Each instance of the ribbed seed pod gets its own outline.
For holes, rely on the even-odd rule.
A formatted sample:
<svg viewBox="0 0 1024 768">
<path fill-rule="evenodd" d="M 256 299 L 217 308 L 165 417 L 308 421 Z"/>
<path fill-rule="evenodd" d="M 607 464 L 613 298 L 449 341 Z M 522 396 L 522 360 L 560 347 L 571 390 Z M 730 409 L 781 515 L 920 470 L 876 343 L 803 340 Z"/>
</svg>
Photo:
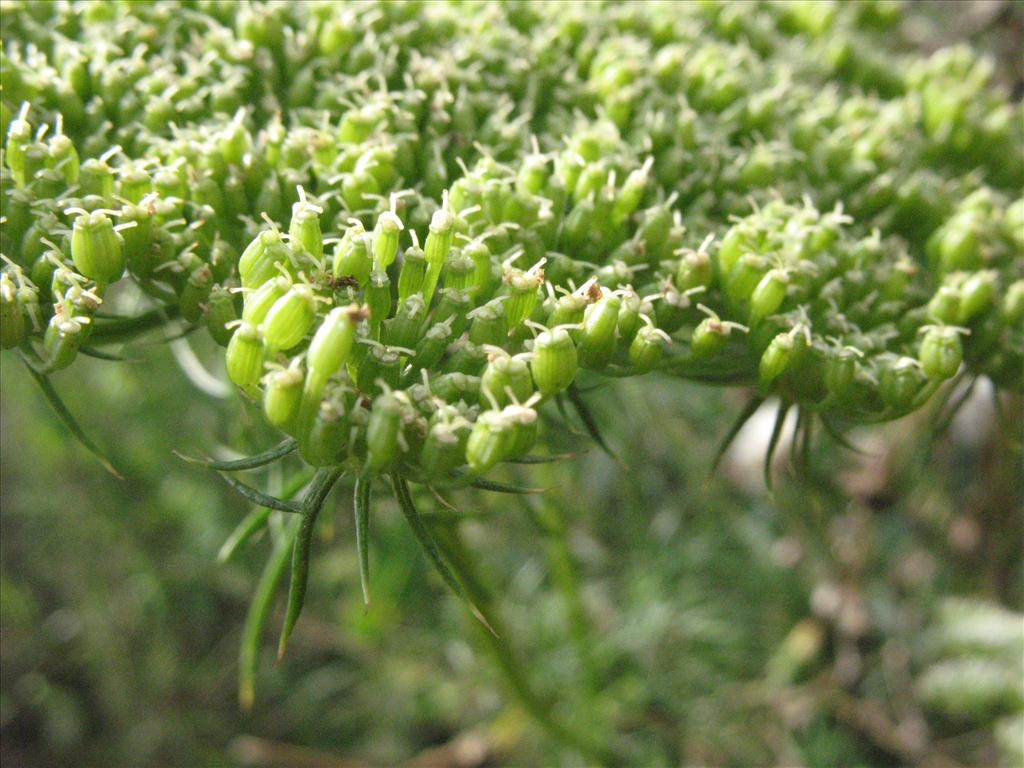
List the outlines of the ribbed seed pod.
<svg viewBox="0 0 1024 768">
<path fill-rule="evenodd" d="M 306 359 L 310 378 L 315 378 L 319 381 L 318 394 L 329 377 L 339 371 L 351 355 L 356 335 L 356 325 L 367 316 L 367 308 L 352 304 L 347 307 L 336 307 L 327 314 L 314 335 L 307 352 Z"/>
<path fill-rule="evenodd" d="M 507 324 L 510 330 L 515 329 L 525 318 L 530 317 L 537 302 L 540 288 L 544 284 L 545 276 L 542 260 L 526 271 L 511 267 L 506 268 L 503 279 L 506 284 L 506 293 L 509 297 L 505 307 Z"/>
<path fill-rule="evenodd" d="M 957 373 L 963 360 L 963 348 L 960 337 L 963 329 L 950 326 L 933 326 L 926 329 L 919 348 L 918 359 L 925 374 L 929 377 L 935 379 L 948 379 Z"/>
<path fill-rule="evenodd" d="M 622 187 L 616 195 L 612 210 L 612 221 L 617 224 L 621 224 L 637 209 L 643 198 L 647 185 L 649 172 L 654 162 L 654 157 L 649 157 L 641 168 L 634 170 L 628 175 Z"/>
<path fill-rule="evenodd" d="M 440 408 L 431 421 L 419 458 L 419 466 L 425 478 L 429 480 L 443 480 L 456 468 L 465 462 L 465 447 L 468 440 L 469 427 L 467 422 L 459 417 L 456 409 L 446 405 L 444 412 Z M 454 411 L 455 416 L 447 415 Z M 444 413 L 443 418 L 436 415 Z"/>
<path fill-rule="evenodd" d="M 99 283 L 107 284 L 120 278 L 125 268 L 125 259 L 121 237 L 114 231 L 113 224 L 106 212 L 100 211 L 89 213 L 80 209 L 73 224 L 71 240 L 71 256 L 76 268 L 82 275 Z"/>
<path fill-rule="evenodd" d="M 440 362 L 450 342 L 454 337 L 451 322 L 433 324 L 429 329 L 420 339 L 415 347 L 415 353 L 411 361 L 414 367 L 426 370 L 431 370 Z"/>
<path fill-rule="evenodd" d="M 373 265 L 374 269 L 381 270 L 387 269 L 396 259 L 399 242 L 400 233 L 404 228 L 401 220 L 393 210 L 382 213 L 378 218 L 372 237 Z"/>
<path fill-rule="evenodd" d="M 254 393 L 263 373 L 264 348 L 262 335 L 256 326 L 243 321 L 236 329 L 227 347 L 226 353 L 226 367 L 229 378 L 244 391 L 250 394 Z"/>
<path fill-rule="evenodd" d="M 190 273 L 178 296 L 179 309 L 183 318 L 190 323 L 198 323 L 202 317 L 202 309 L 210 295 L 213 284 L 212 270 L 208 264 L 202 264 Z"/>
<path fill-rule="evenodd" d="M 671 340 L 667 333 L 657 328 L 649 320 L 636 331 L 628 350 L 630 363 L 637 373 L 644 373 L 653 369 L 664 357 L 665 351 Z"/>
<path fill-rule="evenodd" d="M 458 339 L 448 349 L 448 356 L 442 367 L 444 372 L 459 372 L 475 376 L 479 376 L 487 365 L 487 354 L 484 348 L 474 344 L 464 339 Z"/>
<path fill-rule="evenodd" d="M 6 272 L 0 276 L 0 348 L 8 349 L 20 346 L 27 339 L 25 316 L 17 296 L 17 288 L 14 282 Z"/>
<path fill-rule="evenodd" d="M 271 371 L 264 379 L 263 410 L 268 422 L 275 427 L 290 434 L 296 426 L 303 392 L 304 374 L 296 364 L 284 369 Z"/>
<path fill-rule="evenodd" d="M 630 288 L 622 289 L 620 308 L 617 323 L 618 335 L 623 344 L 628 347 L 638 332 L 644 324 L 645 309 L 649 312 L 654 310 L 648 303 L 645 308 L 645 303 L 637 293 Z"/>
<path fill-rule="evenodd" d="M 512 445 L 514 424 L 500 410 L 488 410 L 481 413 L 476 420 L 466 443 L 466 461 L 472 473 L 478 475 L 484 474 L 500 462 L 508 458 Z"/>
<path fill-rule="evenodd" d="M 365 289 L 364 298 L 368 306 L 371 326 L 378 328 L 391 313 L 392 303 L 390 280 L 386 272 L 376 269 L 371 275 Z"/>
<path fill-rule="evenodd" d="M 287 351 L 300 343 L 311 329 L 316 317 L 316 297 L 311 286 L 299 283 L 294 285 L 271 306 L 262 325 L 262 331 L 268 349 Z"/>
<path fill-rule="evenodd" d="M 309 202 L 306 198 L 304 190 L 299 186 L 300 200 L 293 204 L 289 228 L 289 238 L 292 248 L 296 250 L 303 250 L 313 256 L 317 261 L 323 257 L 323 241 L 320 223 L 320 217 L 323 212 L 322 208 Z"/>
<path fill-rule="evenodd" d="M 927 316 L 936 323 L 951 324 L 959 320 L 962 295 L 959 289 L 951 285 L 940 285 L 927 305 Z"/>
<path fill-rule="evenodd" d="M 347 234 L 335 248 L 332 269 L 332 274 L 336 277 L 353 277 L 361 287 L 366 285 L 373 269 L 373 260 L 371 252 L 368 233 L 360 231 L 349 237 Z"/>
<path fill-rule="evenodd" d="M 415 246 L 411 246 L 404 252 L 402 264 L 398 280 L 398 297 L 400 302 L 421 291 L 426 272 L 426 262 L 423 250 Z"/>
<path fill-rule="evenodd" d="M 426 306 L 420 294 L 414 294 L 400 304 L 394 317 L 384 323 L 383 337 L 387 344 L 398 347 L 411 348 L 415 347 L 420 338 L 426 314 Z"/>
<path fill-rule="evenodd" d="M 595 303 L 587 307 L 584 313 L 583 328 L 579 338 L 578 348 L 579 364 L 585 368 L 600 369 L 607 365 L 614 353 L 617 341 L 616 333 L 619 313 L 621 308 L 621 300 L 617 294 L 607 293 Z"/>
<path fill-rule="evenodd" d="M 504 300 L 499 298 L 491 301 L 467 313 L 467 317 L 470 321 L 469 330 L 469 339 L 472 343 L 480 345 L 485 344 L 500 346 L 507 340 L 507 327 L 505 321 Z"/>
<path fill-rule="evenodd" d="M 145 204 L 123 206 L 119 214 L 119 220 L 122 225 L 133 221 L 136 226 L 124 228 L 120 233 L 122 238 L 124 254 L 127 266 L 134 276 L 148 277 L 156 266 L 152 247 L 153 243 L 154 212 L 152 206 Z"/>
<path fill-rule="evenodd" d="M 356 383 L 359 390 L 367 394 L 373 394 L 381 390 L 380 380 L 389 388 L 397 388 L 401 381 L 401 375 L 403 367 L 401 357 L 404 350 L 388 347 L 382 344 L 374 343 L 359 364 L 356 379 Z"/>
<path fill-rule="evenodd" d="M 89 158 L 80 164 L 78 180 L 79 192 L 81 196 L 95 195 L 103 199 L 105 205 L 112 202 L 114 191 L 114 173 L 108 164 L 102 159 Z"/>
<path fill-rule="evenodd" d="M 777 312 L 785 300 L 790 279 L 789 273 L 783 269 L 776 268 L 769 271 L 762 277 L 755 287 L 750 297 L 749 323 L 752 325 Z"/>
<path fill-rule="evenodd" d="M 841 402 L 850 396 L 856 376 L 858 357 L 862 356 L 861 352 L 853 347 L 846 346 L 830 351 L 825 360 L 823 379 L 826 388 L 831 395 Z"/>
<path fill-rule="evenodd" d="M 966 279 L 961 287 L 961 300 L 958 313 L 958 322 L 962 324 L 970 322 L 981 315 L 994 304 L 998 274 L 995 270 L 984 270 L 973 273 Z"/>
<path fill-rule="evenodd" d="M 279 232 L 274 229 L 262 231 L 245 249 L 239 259 L 238 269 L 243 288 L 258 288 L 269 280 L 281 274 L 281 267 L 288 268 L 292 263 L 293 253 L 283 241 Z"/>
<path fill-rule="evenodd" d="M 427 265 L 427 269 L 422 290 L 425 300 L 429 306 L 444 264 L 450 251 L 454 234 L 455 219 L 452 213 L 444 206 L 433 214 L 429 227 L 428 234 L 424 244 L 424 253 Z"/>
<path fill-rule="evenodd" d="M 25 159 L 25 148 L 32 140 L 33 136 L 31 124 L 27 120 L 29 105 L 27 101 L 22 104 L 18 117 L 9 123 L 5 146 L 5 159 L 16 185 L 22 188 L 32 179 L 26 174 Z"/>
<path fill-rule="evenodd" d="M 130 167 L 121 172 L 118 180 L 119 196 L 132 205 L 138 205 L 152 190 L 152 179 L 143 167 Z"/>
<path fill-rule="evenodd" d="M 61 173 L 66 186 L 75 185 L 78 181 L 80 169 L 80 159 L 76 148 L 72 140 L 67 136 L 60 132 L 50 138 L 48 145 L 48 165 Z"/>
<path fill-rule="evenodd" d="M 237 320 L 237 315 L 234 296 L 230 291 L 219 284 L 215 284 L 212 288 L 207 302 L 206 325 L 211 336 L 218 345 L 226 347 L 230 341 L 234 331 L 227 326 Z"/>
<path fill-rule="evenodd" d="M 432 314 L 432 321 L 436 323 L 440 322 L 451 321 L 453 333 L 457 336 L 462 334 L 469 322 L 468 313 L 472 305 L 472 300 L 468 291 L 446 288 L 442 288 L 438 293 L 438 299 L 437 304 Z"/>
<path fill-rule="evenodd" d="M 897 412 L 902 412 L 911 406 L 924 384 L 924 375 L 917 360 L 907 357 L 893 357 L 890 359 L 882 361 L 879 382 L 879 392 L 883 402 L 891 409 Z"/>
<path fill-rule="evenodd" d="M 545 396 L 551 396 L 566 390 L 575 379 L 578 369 L 578 357 L 576 346 L 565 328 L 556 327 L 538 334 L 534 342 L 530 364 L 536 390 Z"/>
<path fill-rule="evenodd" d="M 513 458 L 526 455 L 536 442 L 538 431 L 538 422 L 537 413 L 532 407 L 533 400 L 526 404 L 513 404 L 506 407 L 502 410 L 502 415 L 512 426 L 507 448 L 507 458 Z"/>
<path fill-rule="evenodd" d="M 495 348 L 496 353 L 489 362 L 481 377 L 481 392 L 491 397 L 498 406 L 505 406 L 514 402 L 523 403 L 533 394 L 533 381 L 528 364 L 521 358 L 510 356 L 502 350 Z"/>
<path fill-rule="evenodd" d="M 324 399 L 310 427 L 309 433 L 300 443 L 300 449 L 303 459 L 314 466 L 330 466 L 340 463 L 344 458 L 349 436 L 349 424 L 341 407 L 334 399 Z"/>
<path fill-rule="evenodd" d="M 716 317 L 707 317 L 695 328 L 691 340 L 691 350 L 695 356 L 706 359 L 714 357 L 721 353 L 727 344 L 732 326 Z"/>
<path fill-rule="evenodd" d="M 475 265 L 472 259 L 456 249 L 446 262 L 442 274 L 442 284 L 445 288 L 455 290 L 465 290 L 471 294 L 474 287 L 472 282 L 475 271 Z"/>
<path fill-rule="evenodd" d="M 448 404 L 455 404 L 463 402 L 471 406 L 478 402 L 480 394 L 480 377 L 459 372 L 450 372 L 436 378 L 431 384 L 434 394 Z"/>
<path fill-rule="evenodd" d="M 790 333 L 780 333 L 774 337 L 762 354 L 758 365 L 759 380 L 763 388 L 767 388 L 780 376 L 789 369 L 794 357 L 794 336 Z"/>
<path fill-rule="evenodd" d="M 364 469 L 366 474 L 373 476 L 377 475 L 396 461 L 399 455 L 402 425 L 402 405 L 393 392 L 386 391 L 374 399 L 366 431 L 367 456 Z"/>
<path fill-rule="evenodd" d="M 496 264 L 488 247 L 479 240 L 475 240 L 462 247 L 462 255 L 471 259 L 474 265 L 474 270 L 470 282 L 475 303 L 479 304 L 490 299 L 500 282 L 500 275 L 495 274 Z"/>
<path fill-rule="evenodd" d="M 263 323 L 272 306 L 282 297 L 286 294 L 290 286 L 288 279 L 283 276 L 279 276 L 264 283 L 254 290 L 245 293 L 241 320 L 256 325 Z"/>
<path fill-rule="evenodd" d="M 87 335 L 89 319 L 84 317 L 70 317 L 59 311 L 52 317 L 44 334 L 43 346 L 46 356 L 49 368 L 53 370 L 59 370 L 67 367 L 72 363 L 77 355 L 78 350 Z"/>
</svg>

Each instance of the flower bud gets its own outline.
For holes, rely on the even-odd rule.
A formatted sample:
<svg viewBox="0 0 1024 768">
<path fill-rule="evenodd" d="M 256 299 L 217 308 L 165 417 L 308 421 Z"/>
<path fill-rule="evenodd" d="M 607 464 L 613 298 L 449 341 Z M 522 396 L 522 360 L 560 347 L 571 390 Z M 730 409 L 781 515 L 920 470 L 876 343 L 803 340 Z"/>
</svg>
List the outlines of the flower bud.
<svg viewBox="0 0 1024 768">
<path fill-rule="evenodd" d="M 926 330 L 919 349 L 918 359 L 925 374 L 934 379 L 947 379 L 956 374 L 963 360 L 963 349 L 960 337 L 962 330 L 958 328 L 949 326 L 932 326 Z"/>
<path fill-rule="evenodd" d="M 300 283 L 294 285 L 271 306 L 261 327 L 268 349 L 287 351 L 300 343 L 311 329 L 316 315 L 316 298 L 312 288 L 308 285 Z"/>
<path fill-rule="evenodd" d="M 82 275 L 99 283 L 108 284 L 120 278 L 124 271 L 125 261 L 121 238 L 114 230 L 112 221 L 105 212 L 99 211 L 92 213 L 81 212 L 76 217 L 73 225 L 71 243 L 71 256 L 76 268 Z"/>
<path fill-rule="evenodd" d="M 535 386 L 540 393 L 545 396 L 555 395 L 567 389 L 574 380 L 578 370 L 578 355 L 576 346 L 565 328 L 555 327 L 538 335 L 534 342 L 530 364 Z"/>
</svg>

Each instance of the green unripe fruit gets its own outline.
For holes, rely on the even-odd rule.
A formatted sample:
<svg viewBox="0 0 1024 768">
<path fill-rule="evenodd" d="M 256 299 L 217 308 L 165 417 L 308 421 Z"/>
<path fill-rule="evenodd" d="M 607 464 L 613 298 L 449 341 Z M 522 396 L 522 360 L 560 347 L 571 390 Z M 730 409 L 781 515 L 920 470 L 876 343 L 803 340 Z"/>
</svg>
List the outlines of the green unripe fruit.
<svg viewBox="0 0 1024 768">
<path fill-rule="evenodd" d="M 138 205 L 152 189 L 152 179 L 143 167 L 131 167 L 121 173 L 119 179 L 119 196 L 133 205 Z"/>
<path fill-rule="evenodd" d="M 794 354 L 794 337 L 789 333 L 781 333 L 774 337 L 760 357 L 758 371 L 760 384 L 766 388 L 771 384 L 790 367 Z"/>
<path fill-rule="evenodd" d="M 757 284 L 750 297 L 750 306 L 749 321 L 752 325 L 764 318 L 776 313 L 780 308 L 785 300 L 790 279 L 788 272 L 782 269 L 772 269 L 763 276 Z"/>
<path fill-rule="evenodd" d="M 367 454 L 364 472 L 374 477 L 395 462 L 399 455 L 402 420 L 402 406 L 395 394 L 388 391 L 376 397 L 372 406 L 366 432 Z"/>
<path fill-rule="evenodd" d="M 25 317 L 21 305 L 17 297 L 17 288 L 7 273 L 0 275 L 0 348 L 8 349 L 20 346 L 27 339 Z"/>
<path fill-rule="evenodd" d="M 512 444 L 514 424 L 499 410 L 489 410 L 481 413 L 476 420 L 466 444 L 466 462 L 473 474 L 478 475 L 485 473 L 497 464 L 509 457 Z"/>
<path fill-rule="evenodd" d="M 879 384 L 879 393 L 886 406 L 897 412 L 902 412 L 911 407 L 916 397 L 921 390 L 924 383 L 924 375 L 917 360 L 905 356 L 884 361 L 881 368 Z"/>
<path fill-rule="evenodd" d="M 424 252 L 427 268 L 422 289 L 425 299 L 429 306 L 444 264 L 450 251 L 454 234 L 455 217 L 443 206 L 433 214 L 424 246 Z"/>
<path fill-rule="evenodd" d="M 414 294 L 400 304 L 395 317 L 385 322 L 384 327 L 384 339 L 388 345 L 407 348 L 414 348 L 419 341 L 426 314 L 426 306 L 420 294 Z"/>
<path fill-rule="evenodd" d="M 709 359 L 721 353 L 727 345 L 731 329 L 730 325 L 715 317 L 707 317 L 695 328 L 691 340 L 691 350 L 694 355 L 703 359 Z"/>
<path fill-rule="evenodd" d="M 399 386 L 403 367 L 401 354 L 398 348 L 393 348 L 380 344 L 374 343 L 359 363 L 356 378 L 356 383 L 359 390 L 368 394 L 373 394 L 383 389 L 381 382 L 388 388 L 394 388 Z"/>
<path fill-rule="evenodd" d="M 370 321 L 373 326 L 379 326 L 390 315 L 392 306 L 392 297 L 389 277 L 385 271 L 376 270 L 371 274 L 365 290 L 364 299 L 368 305 Z"/>
<path fill-rule="evenodd" d="M 629 289 L 623 292 L 617 321 L 618 335 L 625 345 L 630 345 L 637 333 L 643 327 L 645 315 L 641 313 L 645 306 L 643 300 L 633 290 Z M 653 311 L 649 304 L 645 307 L 649 311 Z"/>
<path fill-rule="evenodd" d="M 421 290 L 426 272 L 426 262 L 423 250 L 412 245 L 404 252 L 403 259 L 398 281 L 398 294 L 400 303 Z"/>
<path fill-rule="evenodd" d="M 1024 322 L 1024 280 L 1017 280 L 1009 285 L 1004 294 L 1001 312 L 1003 320 L 1009 325 L 1014 326 Z"/>
<path fill-rule="evenodd" d="M 154 216 L 152 207 L 147 205 L 124 205 L 120 212 L 119 219 L 122 224 L 134 222 L 136 226 L 124 228 L 120 231 L 126 263 L 132 273 L 141 277 L 148 277 L 154 268 L 153 238 Z"/>
<path fill-rule="evenodd" d="M 125 270 L 125 258 L 121 237 L 114 230 L 112 221 L 105 212 L 99 211 L 90 214 L 83 211 L 76 218 L 73 225 L 71 241 L 71 256 L 76 268 L 82 275 L 99 283 L 106 284 L 119 280 Z"/>
<path fill-rule="evenodd" d="M 8 130 L 5 147 L 5 159 L 16 185 L 23 188 L 31 179 L 26 173 L 25 164 L 25 148 L 32 140 L 32 128 L 27 119 L 28 105 L 26 101 L 22 106 L 18 117 L 10 122 Z"/>
<path fill-rule="evenodd" d="M 323 257 L 323 241 L 320 223 L 320 216 L 323 211 L 321 207 L 310 204 L 302 193 L 299 202 L 293 203 L 291 219 L 289 226 L 289 239 L 293 250 L 304 250 L 318 260 Z"/>
<path fill-rule="evenodd" d="M 931 327 L 925 333 L 919 349 L 918 359 L 925 374 L 931 378 L 938 379 L 947 379 L 956 374 L 963 360 L 963 349 L 960 337 L 960 329 L 953 327 Z"/>
<path fill-rule="evenodd" d="M 435 367 L 441 361 L 450 341 L 454 336 L 450 322 L 433 324 L 429 329 L 415 345 L 415 353 L 411 361 L 412 365 L 417 368 L 429 370 Z"/>
<path fill-rule="evenodd" d="M 447 260 L 442 273 L 442 284 L 448 289 L 472 291 L 475 287 L 472 283 L 475 272 L 475 265 L 472 259 L 457 250 Z"/>
<path fill-rule="evenodd" d="M 526 455 L 536 442 L 538 432 L 537 413 L 531 406 L 514 404 L 506 407 L 502 411 L 502 415 L 511 425 L 511 433 L 508 441 L 507 452 L 507 457 L 512 458 Z"/>
<path fill-rule="evenodd" d="M 272 306 L 282 297 L 286 294 L 290 286 L 287 278 L 282 276 L 270 280 L 264 283 L 256 289 L 245 294 L 241 320 L 256 325 L 263 323 Z"/>
<path fill-rule="evenodd" d="M 313 289 L 308 285 L 299 283 L 294 285 L 271 306 L 262 325 L 262 330 L 268 349 L 286 351 L 296 346 L 304 339 L 314 323 L 316 312 L 316 299 Z"/>
<path fill-rule="evenodd" d="M 465 447 L 468 438 L 466 426 L 447 420 L 433 420 L 420 453 L 419 464 L 426 479 L 440 480 L 445 478 L 456 468 L 464 463 Z"/>
<path fill-rule="evenodd" d="M 960 290 L 950 285 L 943 285 L 938 288 L 927 306 L 927 315 L 933 322 L 951 324 L 959 320 L 962 295 Z"/>
<path fill-rule="evenodd" d="M 536 390 L 546 397 L 558 394 L 568 388 L 575 379 L 579 366 L 576 346 L 569 334 L 564 328 L 556 327 L 538 335 L 534 342 L 530 364 Z"/>
<path fill-rule="evenodd" d="M 455 404 L 462 402 L 468 405 L 473 405 L 478 401 L 480 392 L 480 380 L 478 376 L 468 375 L 458 372 L 451 372 L 441 376 L 432 382 L 432 387 L 434 394 L 448 404 Z"/>
<path fill-rule="evenodd" d="M 603 368 L 610 360 L 615 350 L 617 340 L 616 332 L 621 304 L 621 299 L 616 294 L 607 294 L 596 302 L 587 307 L 584 313 L 583 326 L 579 339 L 578 352 L 580 366 L 595 369 Z"/>
<path fill-rule="evenodd" d="M 311 377 L 314 376 L 324 382 L 338 371 L 348 360 L 355 342 L 356 327 L 360 320 L 366 317 L 367 310 L 356 305 L 347 307 L 337 307 L 331 310 L 324 319 L 315 333 L 308 349 L 306 358 Z"/>
<path fill-rule="evenodd" d="M 642 167 L 631 172 L 616 196 L 612 210 L 612 222 L 618 224 L 624 222 L 638 207 L 646 190 L 649 170 L 653 164 L 653 158 L 649 158 Z"/>
<path fill-rule="evenodd" d="M 257 386 L 263 374 L 264 348 L 262 335 L 256 326 L 243 321 L 236 329 L 227 347 L 226 354 L 226 367 L 229 379 L 248 394 L 254 394 Z"/>
<path fill-rule="evenodd" d="M 232 329 L 226 326 L 237 319 L 234 296 L 229 290 L 219 285 L 213 285 L 207 302 L 206 321 L 207 328 L 212 338 L 219 345 L 226 348 L 233 334 Z"/>
<path fill-rule="evenodd" d="M 967 323 L 985 312 L 994 302 L 998 273 L 994 270 L 985 270 L 971 274 L 964 282 L 960 290 L 961 298 L 958 315 L 958 323 Z"/>
<path fill-rule="evenodd" d="M 507 338 L 507 329 L 503 301 L 499 299 L 490 302 L 466 314 L 470 321 L 469 332 L 469 340 L 473 343 L 479 345 L 488 344 L 496 346 L 502 346 Z"/>
<path fill-rule="evenodd" d="M 663 359 L 667 345 L 670 343 L 670 339 L 666 333 L 650 324 L 644 324 L 637 331 L 629 347 L 629 362 L 637 373 L 644 373 L 653 369 Z"/>
<path fill-rule="evenodd" d="M 264 378 L 265 386 L 263 398 L 263 410 L 268 422 L 275 427 L 287 433 L 293 430 L 297 422 L 303 391 L 304 375 L 297 365 L 286 369 L 273 371 Z"/>
<path fill-rule="evenodd" d="M 271 229 L 261 232 L 245 249 L 239 259 L 238 269 L 243 288 L 257 288 L 273 278 L 281 274 L 281 267 L 288 269 L 292 263 L 293 252 L 283 241 L 279 231 Z"/>
<path fill-rule="evenodd" d="M 533 381 L 529 367 L 523 359 L 502 353 L 495 356 L 488 364 L 481 377 L 481 391 L 493 398 L 494 402 L 501 406 L 509 405 L 513 402 L 524 403 L 533 392 Z"/>
<path fill-rule="evenodd" d="M 857 364 L 857 359 L 860 355 L 859 351 L 852 347 L 843 347 L 837 350 L 830 351 L 825 360 L 823 375 L 824 384 L 829 393 L 836 398 L 842 400 L 849 395 L 856 376 Z"/>
<path fill-rule="evenodd" d="M 685 291 L 699 286 L 710 287 L 714 276 L 713 264 L 709 255 L 702 251 L 689 251 L 682 256 L 675 274 L 675 286 L 680 291 Z"/>
<path fill-rule="evenodd" d="M 468 291 L 446 288 L 442 288 L 439 292 L 439 299 L 432 315 L 432 321 L 437 322 L 450 321 L 453 329 L 453 333 L 457 336 L 462 334 L 469 322 L 468 314 L 472 304 L 472 300 Z"/>
<path fill-rule="evenodd" d="M 178 296 L 179 309 L 183 318 L 190 323 L 197 323 L 201 319 L 203 307 L 209 297 L 213 284 L 212 270 L 208 264 L 203 264 L 191 272 Z"/>
<path fill-rule="evenodd" d="M 59 370 L 65 368 L 71 364 L 77 355 L 78 350 L 87 335 L 87 326 L 88 318 L 67 317 L 59 311 L 51 319 L 44 334 L 43 346 L 50 370 Z"/>
<path fill-rule="evenodd" d="M 79 176 L 78 180 L 80 196 L 96 195 L 100 197 L 107 203 L 113 200 L 114 188 L 114 174 L 111 168 L 104 160 L 90 158 L 81 163 L 79 170 Z"/>
<path fill-rule="evenodd" d="M 379 216 L 372 236 L 373 264 L 374 269 L 385 270 L 394 262 L 397 255 L 400 233 L 403 228 L 403 224 L 397 215 L 391 211 L 386 211 Z"/>
<path fill-rule="evenodd" d="M 300 442 L 300 449 L 303 459 L 314 466 L 328 466 L 340 463 L 343 459 L 349 436 L 349 424 L 335 402 L 328 400 L 321 404 L 308 432 Z"/>
<path fill-rule="evenodd" d="M 332 274 L 336 277 L 353 277 L 360 286 L 365 286 L 373 269 L 373 260 L 370 250 L 368 233 L 360 232 L 350 238 L 346 237 L 335 247 L 332 268 Z"/>
</svg>

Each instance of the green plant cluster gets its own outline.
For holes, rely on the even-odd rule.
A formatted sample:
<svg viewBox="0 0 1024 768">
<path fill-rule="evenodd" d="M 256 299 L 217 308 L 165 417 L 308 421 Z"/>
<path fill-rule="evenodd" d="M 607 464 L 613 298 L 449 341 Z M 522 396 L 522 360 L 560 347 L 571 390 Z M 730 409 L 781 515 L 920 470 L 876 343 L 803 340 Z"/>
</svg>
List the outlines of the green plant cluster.
<svg viewBox="0 0 1024 768">
<path fill-rule="evenodd" d="M 993 81 L 993 65 L 962 46 L 923 57 L 902 50 L 898 6 L 885 2 L 639 3 L 197 3 L 6 3 L 3 18 L 3 274 L 0 285 L 3 348 L 16 349 L 56 404 L 47 376 L 84 354 L 104 357 L 129 339 L 158 330 L 170 339 L 202 326 L 224 347 L 227 375 L 286 437 L 279 446 L 244 461 L 211 465 L 224 472 L 254 468 L 297 452 L 318 470 L 296 502 L 229 481 L 263 508 L 235 536 L 236 545 L 266 524 L 271 509 L 295 513 L 260 590 L 266 602 L 290 560 L 291 590 L 281 649 L 303 605 L 314 524 L 324 499 L 342 473 L 353 474 L 362 548 L 374 479 L 389 474 L 399 504 L 443 577 L 458 591 L 459 582 L 417 511 L 408 484 L 510 490 L 484 477 L 500 461 L 537 462 L 538 407 L 570 403 L 599 440 L 599 429 L 581 394 L 586 382 L 658 371 L 696 382 L 757 389 L 747 414 L 768 395 L 781 398 L 774 448 L 787 409 L 797 406 L 805 440 L 816 420 L 836 436 L 851 425 L 891 420 L 917 410 L 952 378 L 986 376 L 999 387 L 1020 390 L 1024 381 L 1024 114 Z"/>
</svg>

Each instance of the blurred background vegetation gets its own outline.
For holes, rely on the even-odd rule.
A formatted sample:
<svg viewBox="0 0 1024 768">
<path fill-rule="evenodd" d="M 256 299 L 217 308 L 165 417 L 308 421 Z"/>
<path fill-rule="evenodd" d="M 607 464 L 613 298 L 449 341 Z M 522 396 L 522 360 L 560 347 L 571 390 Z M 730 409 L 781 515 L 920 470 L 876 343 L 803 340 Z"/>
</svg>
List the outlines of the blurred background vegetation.
<svg viewBox="0 0 1024 768">
<path fill-rule="evenodd" d="M 551 451 L 588 451 L 561 463 L 510 470 L 500 479 L 549 490 L 529 497 L 462 491 L 451 496 L 456 512 L 427 497 L 435 533 L 472 560 L 474 599 L 491 602 L 501 619 L 499 644 L 438 581 L 382 486 L 371 529 L 372 605 L 362 609 L 349 486 L 338 487 L 317 543 L 307 606 L 283 662 L 274 664 L 275 632 L 283 615 L 283 593 L 262 646 L 255 706 L 247 713 L 237 705 L 237 653 L 248 603 L 271 545 L 254 540 L 223 566 L 217 551 L 249 506 L 211 474 L 176 457 L 269 446 L 274 440 L 238 399 L 219 400 L 192 387 L 165 346 L 135 346 L 121 365 L 84 359 L 54 379 L 65 401 L 127 479 L 109 476 L 63 429 L 14 357 L 0 360 L 0 761 L 6 766 L 450 766 L 577 765 L 994 766 L 1024 766 L 1024 530 L 1020 398 L 995 404 L 983 386 L 946 433 L 932 439 L 932 412 L 857 435 L 858 455 L 821 436 L 803 473 L 795 474 L 781 450 L 771 494 L 762 481 L 763 419 L 755 419 L 714 474 L 709 474 L 715 447 L 745 402 L 745 395 L 655 378 L 600 386 L 587 396 L 620 463 L 582 437 L 550 429 Z M 1007 79 L 1021 83 L 1021 9 L 999 3 L 921 5 L 916 13 L 922 46 L 966 37 L 999 56 Z M 282 482 L 257 471 L 253 483 Z"/>
</svg>

